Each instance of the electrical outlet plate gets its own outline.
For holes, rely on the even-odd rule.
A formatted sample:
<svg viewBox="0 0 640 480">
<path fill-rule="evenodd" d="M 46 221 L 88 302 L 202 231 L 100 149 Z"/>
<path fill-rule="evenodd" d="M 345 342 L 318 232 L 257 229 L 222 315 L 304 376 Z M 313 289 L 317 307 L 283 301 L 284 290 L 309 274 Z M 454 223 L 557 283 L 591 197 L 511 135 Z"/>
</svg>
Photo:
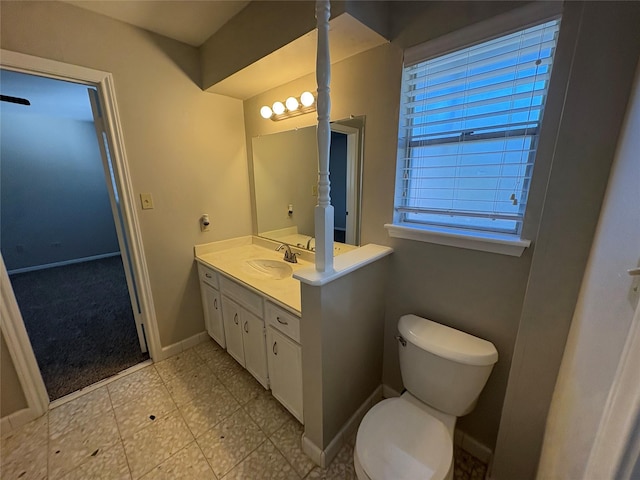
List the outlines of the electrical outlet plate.
<svg viewBox="0 0 640 480">
<path fill-rule="evenodd" d="M 153 201 L 151 193 L 142 193 L 141 192 L 140 197 L 142 208 L 143 210 L 148 209 L 152 209 L 154 208 L 153 203 Z"/>
</svg>

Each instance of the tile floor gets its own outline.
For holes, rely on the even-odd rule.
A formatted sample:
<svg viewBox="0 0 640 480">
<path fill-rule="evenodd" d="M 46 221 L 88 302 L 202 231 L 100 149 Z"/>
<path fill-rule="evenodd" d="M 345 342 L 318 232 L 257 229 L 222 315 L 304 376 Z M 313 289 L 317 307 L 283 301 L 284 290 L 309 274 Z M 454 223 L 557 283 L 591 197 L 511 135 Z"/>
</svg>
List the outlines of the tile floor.
<svg viewBox="0 0 640 480">
<path fill-rule="evenodd" d="M 3 438 L 0 455 L 0 477 L 4 479 L 36 480 L 143 479 L 197 479 L 356 479 L 353 464 L 353 442 L 345 445 L 328 469 L 318 468 L 301 450 L 299 441 L 304 428 L 246 371 L 211 340 L 167 360 L 146 367 L 51 410 L 45 415 Z M 485 466 L 462 450 L 457 450 L 455 480 L 474 480 L 484 478 Z"/>
</svg>

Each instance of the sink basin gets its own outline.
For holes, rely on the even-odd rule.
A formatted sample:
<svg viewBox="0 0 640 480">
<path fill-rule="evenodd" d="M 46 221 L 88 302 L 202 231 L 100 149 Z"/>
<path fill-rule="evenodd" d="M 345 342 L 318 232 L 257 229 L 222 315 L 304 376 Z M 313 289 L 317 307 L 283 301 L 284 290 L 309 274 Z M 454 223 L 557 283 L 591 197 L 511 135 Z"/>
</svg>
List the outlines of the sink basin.
<svg viewBox="0 0 640 480">
<path fill-rule="evenodd" d="M 245 262 L 254 270 L 260 274 L 272 279 L 279 280 L 291 277 L 293 271 L 292 267 L 283 261 L 267 259 L 252 259 Z"/>
</svg>

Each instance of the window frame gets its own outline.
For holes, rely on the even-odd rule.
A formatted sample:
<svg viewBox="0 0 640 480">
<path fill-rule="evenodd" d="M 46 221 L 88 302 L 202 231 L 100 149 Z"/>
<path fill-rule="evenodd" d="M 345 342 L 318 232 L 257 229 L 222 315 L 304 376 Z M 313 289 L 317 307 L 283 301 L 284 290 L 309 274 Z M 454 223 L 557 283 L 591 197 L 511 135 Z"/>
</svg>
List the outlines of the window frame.
<svg viewBox="0 0 640 480">
<path fill-rule="evenodd" d="M 403 68 L 460 50 L 537 25 L 560 18 L 562 11 L 562 2 L 540 3 L 536 2 L 501 15 L 470 26 L 405 50 Z M 524 250 L 531 245 L 531 241 L 523 237 L 523 232 L 534 231 L 527 217 L 537 218 L 536 214 L 528 216 L 529 203 L 519 228 L 512 233 L 463 228 L 444 225 L 440 226 L 432 223 L 421 225 L 416 222 L 401 223 L 398 217 L 404 213 L 396 211 L 398 191 L 402 191 L 402 178 L 396 178 L 394 193 L 394 215 L 392 224 L 384 224 L 390 237 L 408 239 L 515 256 L 521 256 Z M 543 119 L 536 124 L 538 136 L 534 137 L 538 147 L 540 143 Z M 533 178 L 529 176 L 526 192 L 531 195 Z M 402 145 L 398 141 L 398 151 L 406 151 L 407 144 Z M 541 174 L 548 172 L 547 168 L 535 168 L 535 172 L 542 170 Z M 551 91 L 551 84 L 547 91 L 547 100 Z M 558 49 L 559 40 L 556 49 L 556 58 Z M 457 137 L 453 137 L 451 141 L 456 141 Z"/>
</svg>

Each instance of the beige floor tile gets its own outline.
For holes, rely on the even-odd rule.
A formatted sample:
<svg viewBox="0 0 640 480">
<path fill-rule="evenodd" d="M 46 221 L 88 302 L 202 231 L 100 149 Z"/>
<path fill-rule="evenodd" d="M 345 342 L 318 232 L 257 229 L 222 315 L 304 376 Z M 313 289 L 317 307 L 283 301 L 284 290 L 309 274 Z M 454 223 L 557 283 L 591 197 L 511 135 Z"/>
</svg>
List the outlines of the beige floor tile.
<svg viewBox="0 0 640 480">
<path fill-rule="evenodd" d="M 198 438 L 197 441 L 218 478 L 224 475 L 266 440 L 266 436 L 244 411 L 240 409 L 227 419 Z"/>
<path fill-rule="evenodd" d="M 213 339 L 209 338 L 207 340 L 199 344 L 193 348 L 195 352 L 204 362 L 208 362 L 215 357 L 218 352 L 224 351 Z"/>
<path fill-rule="evenodd" d="M 149 389 L 159 386 L 163 383 L 153 364 L 115 381 L 107 385 L 111 400 L 114 408 L 125 403 L 136 400 L 142 396 L 144 396 Z"/>
<path fill-rule="evenodd" d="M 213 356 L 211 360 L 207 361 L 207 365 L 213 370 L 215 375 L 222 381 L 239 373 L 245 371 L 243 367 L 234 359 L 229 354 L 222 350 L 221 350 Z"/>
<path fill-rule="evenodd" d="M 217 384 L 210 390 L 204 393 L 196 400 L 187 404 L 180 406 L 179 409 L 191 431 L 196 438 L 203 434 L 208 430 L 227 418 L 241 406 L 238 403 L 226 389 L 222 384 Z"/>
<path fill-rule="evenodd" d="M 102 449 L 95 455 L 81 465 L 64 476 L 62 480 L 128 480 L 132 478 L 129 469 L 122 442 L 118 442 L 117 444 L 106 449 Z"/>
<path fill-rule="evenodd" d="M 38 446 L 25 444 L 18 448 L 14 449 L 9 456 L 2 455 L 0 469 L 0 477 L 4 480 L 47 480 L 47 474 L 48 457 L 47 452 L 47 442 Z"/>
<path fill-rule="evenodd" d="M 296 480 L 300 478 L 296 473 L 291 466 L 268 439 L 257 449 L 225 476 L 224 480 L 242 480 L 249 479 L 274 480 L 287 479 Z"/>
<path fill-rule="evenodd" d="M 49 432 L 50 438 L 54 439 L 90 421 L 93 417 L 108 412 L 112 408 L 108 392 L 106 387 L 101 387 L 80 397 L 53 409 L 49 413 Z"/>
<path fill-rule="evenodd" d="M 215 476 L 197 443 L 194 442 L 189 445 L 161 464 L 142 477 L 143 480 L 217 480 Z"/>
<path fill-rule="evenodd" d="M 266 390 L 248 371 L 244 370 L 235 375 L 225 378 L 222 382 L 238 402 L 243 405 L 256 398 Z"/>
<path fill-rule="evenodd" d="M 304 427 L 292 417 L 269 438 L 272 442 L 285 458 L 293 467 L 296 472 L 302 477 L 308 474 L 315 466 L 314 462 L 302 451 L 301 444 L 301 437 L 304 431 Z"/>
<path fill-rule="evenodd" d="M 166 384 L 166 386 L 171 396 L 177 405 L 182 405 L 197 400 L 200 396 L 213 388 L 219 381 L 216 377 L 211 369 L 204 363 L 181 376 L 175 378 Z"/>
<path fill-rule="evenodd" d="M 49 479 L 54 480 L 63 476 L 98 454 L 102 450 L 106 449 L 120 442 L 120 438 L 113 411 L 108 412 L 92 417 L 90 421 L 86 421 L 79 427 L 63 434 L 49 441 Z"/>
<path fill-rule="evenodd" d="M 183 375 L 203 363 L 199 356 L 195 352 L 192 348 L 179 354 L 157 363 L 154 365 L 159 375 L 165 383 L 169 382 L 175 378 Z"/>
<path fill-rule="evenodd" d="M 49 438 L 48 431 L 48 413 L 36 419 L 11 432 L 1 439 L 0 458 L 3 462 L 8 458 L 14 456 L 20 456 L 35 448 L 46 447 Z"/>
<path fill-rule="evenodd" d="M 282 426 L 291 416 L 287 410 L 273 397 L 269 391 L 265 391 L 256 398 L 245 405 L 244 407 L 251 417 L 269 437 L 272 434 Z"/>
<path fill-rule="evenodd" d="M 165 386 L 162 385 L 149 389 L 149 390 L 135 401 L 126 403 L 114 408 L 114 410 L 120 433 L 123 439 L 129 437 L 141 429 L 159 420 L 177 408 Z"/>
<path fill-rule="evenodd" d="M 194 440 L 187 426 L 177 410 L 148 427 L 135 433 L 132 437 L 127 438 L 123 441 L 126 454 L 133 479 L 137 479 L 171 457 Z"/>
<path fill-rule="evenodd" d="M 316 466 L 305 478 L 311 480 L 357 480 L 355 469 L 353 462 L 353 449 L 350 445 L 345 444 L 336 457 L 326 470 Z"/>
</svg>

